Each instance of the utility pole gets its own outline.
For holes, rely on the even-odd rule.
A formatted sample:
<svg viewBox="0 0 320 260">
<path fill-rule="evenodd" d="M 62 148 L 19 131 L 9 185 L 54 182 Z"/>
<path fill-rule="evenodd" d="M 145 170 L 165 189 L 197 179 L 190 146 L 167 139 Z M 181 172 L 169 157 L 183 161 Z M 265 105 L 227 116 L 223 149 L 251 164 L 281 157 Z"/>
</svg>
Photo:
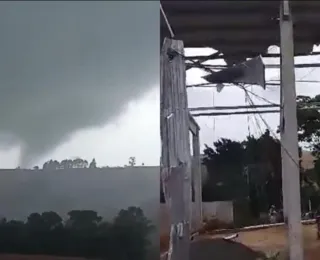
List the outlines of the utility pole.
<svg viewBox="0 0 320 260">
<path fill-rule="evenodd" d="M 160 82 L 160 114 L 161 151 L 161 172 L 162 178 L 168 180 L 164 183 L 169 195 L 170 213 L 171 223 L 170 242 L 168 254 L 168 260 L 189 260 L 190 232 L 190 217 L 191 195 L 191 160 L 189 130 L 190 125 L 186 85 L 186 75 L 184 55 L 184 45 L 182 41 L 173 39 L 165 38 L 162 48 L 161 55 Z"/>
<path fill-rule="evenodd" d="M 289 256 L 290 260 L 303 260 L 303 242 L 302 235 L 301 212 L 300 183 L 299 161 L 298 148 L 297 117 L 296 91 L 295 86 L 294 52 L 293 25 L 290 7 L 290 1 L 286 0 L 282 0 L 280 10 L 280 26 L 281 68 L 281 84 L 283 104 L 283 113 L 281 141 L 283 147 L 281 151 L 282 155 L 282 163 L 284 195 L 284 204 L 287 216 L 288 239 L 289 249 Z"/>
</svg>

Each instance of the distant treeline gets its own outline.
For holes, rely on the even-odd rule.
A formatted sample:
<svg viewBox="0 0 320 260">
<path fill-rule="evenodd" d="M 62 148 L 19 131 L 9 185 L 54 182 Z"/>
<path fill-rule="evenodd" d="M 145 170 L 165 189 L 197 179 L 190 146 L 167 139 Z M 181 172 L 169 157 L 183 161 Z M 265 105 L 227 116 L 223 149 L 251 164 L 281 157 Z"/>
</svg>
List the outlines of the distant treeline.
<svg viewBox="0 0 320 260">
<path fill-rule="evenodd" d="M 106 168 L 109 166 L 98 167 L 95 159 L 94 157 L 90 163 L 86 160 L 81 158 L 76 158 L 74 159 L 65 159 L 61 161 L 56 160 L 52 160 L 52 159 L 47 161 L 43 164 L 42 169 L 48 169 L 53 170 L 64 169 L 85 168 Z M 134 167 L 132 166 L 136 166 L 136 158 L 134 157 L 130 157 L 127 165 L 124 165 L 124 167 L 129 166 Z M 38 166 L 34 166 L 33 169 L 37 170 L 42 168 Z M 142 163 L 141 166 L 144 166 L 144 163 Z"/>
<path fill-rule="evenodd" d="M 110 222 L 103 221 L 101 217 L 95 211 L 87 210 L 73 210 L 68 213 L 69 218 L 65 221 L 55 212 L 32 213 L 25 222 L 20 221 L 3 219 L 0 224 L 0 253 L 31 254 L 83 257 L 94 259 L 123 260 L 146 260 L 150 244 L 149 241 L 149 235 L 153 228 L 141 209 L 134 207 L 129 207 L 128 209 L 120 211 L 118 215 Z"/>
</svg>

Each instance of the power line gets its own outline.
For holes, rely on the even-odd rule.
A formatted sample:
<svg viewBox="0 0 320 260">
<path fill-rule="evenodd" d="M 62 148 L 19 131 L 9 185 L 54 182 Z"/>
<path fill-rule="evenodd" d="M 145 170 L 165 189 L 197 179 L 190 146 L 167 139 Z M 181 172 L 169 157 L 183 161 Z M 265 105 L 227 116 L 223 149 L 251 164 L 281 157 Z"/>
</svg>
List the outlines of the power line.
<svg viewBox="0 0 320 260">
<path fill-rule="evenodd" d="M 258 119 L 256 116 L 256 114 L 253 114 L 254 122 L 255 120 L 256 125 L 260 132 L 260 134 L 261 136 L 263 132 Z M 254 107 L 255 106 L 250 96 L 249 97 L 249 92 L 248 94 L 247 89 L 245 89 L 245 94 L 248 100 L 248 103 L 252 106 Z"/>
<path fill-rule="evenodd" d="M 277 104 L 273 102 L 268 100 L 268 99 L 265 98 L 260 96 L 252 91 L 251 91 L 247 89 L 242 85 L 241 84 L 237 84 L 237 86 L 242 86 L 243 89 L 259 99 L 264 101 L 268 103 L 273 105 L 277 105 Z M 251 100 L 251 97 L 250 98 Z"/>
<path fill-rule="evenodd" d="M 259 112 L 257 113 L 260 118 L 265 125 L 268 130 L 276 140 L 278 140 L 281 146 L 292 162 L 300 169 L 299 163 L 295 161 L 293 157 L 282 143 L 269 125 L 266 121 L 262 116 Z M 246 92 L 248 90 L 241 85 L 237 85 L 241 88 Z M 247 97 L 251 100 L 251 101 L 254 105 L 254 103 L 250 96 Z"/>
</svg>

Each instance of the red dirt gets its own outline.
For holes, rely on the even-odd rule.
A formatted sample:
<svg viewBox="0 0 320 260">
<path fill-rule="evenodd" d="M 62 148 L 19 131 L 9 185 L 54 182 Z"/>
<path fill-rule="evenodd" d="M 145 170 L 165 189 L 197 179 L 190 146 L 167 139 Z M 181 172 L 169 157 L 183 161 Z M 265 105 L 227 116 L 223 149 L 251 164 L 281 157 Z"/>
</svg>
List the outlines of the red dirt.
<svg viewBox="0 0 320 260">
<path fill-rule="evenodd" d="M 274 227 L 270 228 L 251 231 L 241 232 L 239 233 L 239 237 L 235 240 L 254 250 L 261 251 L 268 254 L 273 253 L 280 252 L 285 255 L 284 251 L 286 247 L 287 241 L 286 235 L 286 231 L 285 227 L 282 226 L 278 227 Z M 305 260 L 316 260 L 320 259 L 320 242 L 317 238 L 315 225 L 303 225 L 304 250 Z M 220 237 L 224 235 L 208 235 L 208 237 L 216 238 Z"/>
<path fill-rule="evenodd" d="M 266 254 L 270 255 L 280 252 L 284 257 L 279 259 L 286 259 L 285 257 L 286 253 L 285 250 L 287 242 L 286 234 L 286 230 L 284 226 L 277 226 L 279 227 L 274 227 L 249 231 L 238 232 L 239 236 L 235 240 L 235 241 L 252 250 L 257 251 L 263 252 Z M 303 225 L 304 250 L 304 254 L 305 260 L 320 260 L 320 240 L 317 240 L 316 227 L 315 225 Z M 198 260 L 217 259 L 227 259 L 222 256 L 223 251 L 231 249 L 233 247 L 227 246 L 222 251 L 218 249 L 223 247 L 217 246 L 211 256 L 211 251 L 207 250 L 201 250 L 203 254 L 203 252 L 207 252 L 206 256 L 194 255 L 193 258 Z M 213 245 L 221 242 L 216 240 L 219 240 L 227 234 L 216 234 L 212 235 L 208 234 L 203 234 L 195 239 L 199 241 L 206 240 L 208 244 L 211 238 Z M 162 253 L 168 243 L 168 237 L 162 236 Z M 193 245 L 196 241 L 193 241 Z M 212 246 L 208 247 L 211 248 Z"/>
</svg>

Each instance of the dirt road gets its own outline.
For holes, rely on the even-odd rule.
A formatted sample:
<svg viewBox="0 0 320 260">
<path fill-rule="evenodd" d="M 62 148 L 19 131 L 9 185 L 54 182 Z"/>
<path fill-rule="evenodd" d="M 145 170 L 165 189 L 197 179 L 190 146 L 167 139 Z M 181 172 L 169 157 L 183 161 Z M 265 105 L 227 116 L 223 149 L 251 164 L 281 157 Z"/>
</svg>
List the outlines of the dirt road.
<svg viewBox="0 0 320 260">
<path fill-rule="evenodd" d="M 272 254 L 278 252 L 282 252 L 282 254 L 285 254 L 284 250 L 285 250 L 287 242 L 286 234 L 286 230 L 284 226 L 279 226 L 281 227 L 276 227 L 258 230 L 252 231 L 240 232 L 238 237 L 236 241 L 256 251 L 261 251 L 268 254 Z M 316 225 L 303 225 L 304 251 L 305 256 L 305 260 L 316 260 L 320 259 L 320 240 L 317 240 L 316 231 Z M 214 239 L 220 238 L 224 235 L 206 235 L 207 238 Z"/>
<path fill-rule="evenodd" d="M 190 260 L 213 260 L 211 259 L 220 260 L 228 259 L 247 260 L 257 260 L 261 255 L 260 251 L 268 255 L 272 255 L 278 252 L 280 252 L 282 256 L 286 255 L 285 249 L 287 244 L 286 231 L 285 226 L 277 226 L 279 227 L 274 227 L 249 231 L 238 232 L 239 236 L 232 242 L 225 242 L 222 238 L 227 234 L 212 235 L 208 234 L 199 236 L 191 243 L 190 256 Z M 303 225 L 304 250 L 305 260 L 320 260 L 320 240 L 317 240 L 316 231 L 316 225 Z"/>
</svg>

